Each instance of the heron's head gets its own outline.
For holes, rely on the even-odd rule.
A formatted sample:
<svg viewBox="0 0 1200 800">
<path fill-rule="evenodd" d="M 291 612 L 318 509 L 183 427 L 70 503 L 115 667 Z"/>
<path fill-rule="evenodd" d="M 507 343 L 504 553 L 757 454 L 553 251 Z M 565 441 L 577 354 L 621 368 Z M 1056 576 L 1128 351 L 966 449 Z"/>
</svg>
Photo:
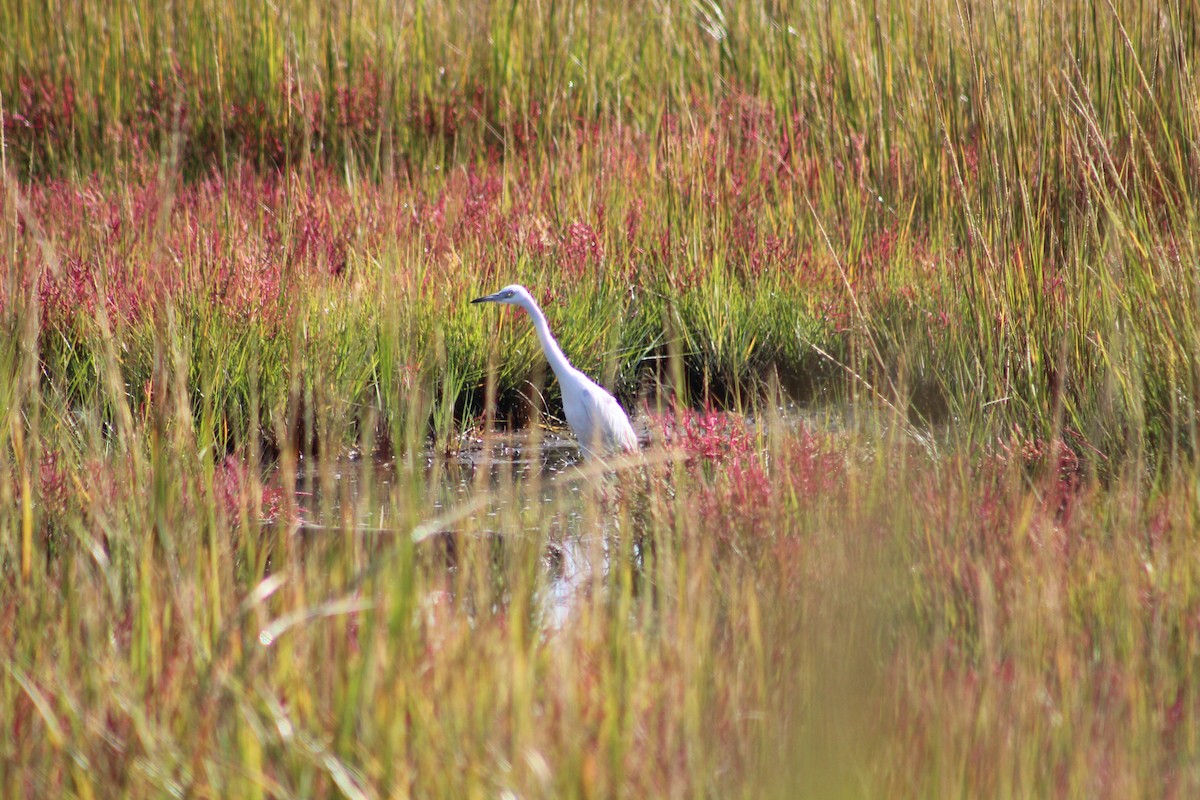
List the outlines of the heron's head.
<svg viewBox="0 0 1200 800">
<path fill-rule="evenodd" d="M 525 306 L 532 301 L 532 297 L 524 287 L 518 284 L 512 284 L 492 294 L 479 297 L 471 301 L 474 304 L 490 302 L 504 304 Z"/>
</svg>

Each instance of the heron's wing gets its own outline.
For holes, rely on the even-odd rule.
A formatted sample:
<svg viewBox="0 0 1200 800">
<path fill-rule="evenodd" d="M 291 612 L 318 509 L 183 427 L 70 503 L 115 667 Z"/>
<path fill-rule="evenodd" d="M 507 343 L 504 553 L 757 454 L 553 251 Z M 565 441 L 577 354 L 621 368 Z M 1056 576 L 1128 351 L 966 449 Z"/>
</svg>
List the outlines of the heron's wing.
<svg viewBox="0 0 1200 800">
<path fill-rule="evenodd" d="M 582 399 L 585 412 L 590 422 L 590 435 L 594 442 L 608 449 L 623 451 L 629 453 L 636 452 L 639 448 L 636 434 L 626 414 L 614 397 L 598 387 L 583 393 Z"/>
</svg>

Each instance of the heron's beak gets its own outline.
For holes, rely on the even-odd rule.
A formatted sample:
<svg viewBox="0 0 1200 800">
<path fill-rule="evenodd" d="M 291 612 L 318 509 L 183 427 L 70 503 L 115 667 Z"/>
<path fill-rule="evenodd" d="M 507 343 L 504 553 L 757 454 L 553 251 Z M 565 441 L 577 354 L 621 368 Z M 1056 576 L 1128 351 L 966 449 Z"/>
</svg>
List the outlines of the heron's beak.
<svg viewBox="0 0 1200 800">
<path fill-rule="evenodd" d="M 493 295 L 488 295 L 479 297 L 472 300 L 470 304 L 475 304 L 487 302 L 494 302 L 498 300 L 496 294 L 491 294 Z"/>
</svg>

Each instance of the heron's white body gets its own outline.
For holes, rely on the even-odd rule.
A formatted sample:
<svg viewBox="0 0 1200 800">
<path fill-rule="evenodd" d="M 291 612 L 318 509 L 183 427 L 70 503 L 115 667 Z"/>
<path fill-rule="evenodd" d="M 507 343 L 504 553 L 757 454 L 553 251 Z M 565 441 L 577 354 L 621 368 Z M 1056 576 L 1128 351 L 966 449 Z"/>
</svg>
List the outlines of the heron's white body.
<svg viewBox="0 0 1200 800">
<path fill-rule="evenodd" d="M 608 392 L 570 364 L 550 331 L 545 317 L 537 303 L 524 287 L 513 284 L 492 295 L 479 298 L 472 302 L 494 302 L 520 306 L 529 314 L 546 357 L 560 384 L 566 419 L 586 454 L 599 454 L 617 452 L 633 453 L 638 451 L 638 440 L 628 417 L 616 399 Z"/>
</svg>

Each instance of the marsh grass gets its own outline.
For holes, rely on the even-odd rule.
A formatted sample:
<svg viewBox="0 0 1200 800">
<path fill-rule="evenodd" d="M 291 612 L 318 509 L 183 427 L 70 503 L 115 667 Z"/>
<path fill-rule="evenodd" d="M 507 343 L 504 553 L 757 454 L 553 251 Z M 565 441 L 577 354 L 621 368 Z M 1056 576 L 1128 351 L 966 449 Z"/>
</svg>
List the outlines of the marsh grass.
<svg viewBox="0 0 1200 800">
<path fill-rule="evenodd" d="M 0 1 L 0 638 L 0 797 L 442 796 L 1193 796 L 1197 775 L 1196 400 L 1196 8 L 1183 3 L 935 4 L 329 4 L 35 4 Z M 530 427 L 533 447 L 562 407 L 526 319 L 468 302 L 513 281 L 533 287 L 572 362 L 614 389 L 651 435 L 643 461 L 563 473 L 490 460 L 496 427 Z M 781 416 L 782 387 L 824 411 Z"/>
<path fill-rule="evenodd" d="M 12 179 L 5 200 L 8 275 L 40 275 L 50 358 L 67 360 L 71 384 L 86 387 L 96 330 L 62 319 L 101 288 L 115 313 L 141 322 L 142 345 L 119 324 L 130 378 L 145 378 L 158 295 L 222 311 L 208 337 L 266 340 L 328 302 L 373 294 L 376 323 L 346 326 L 344 347 L 365 353 L 375 332 L 409 330 L 421 337 L 407 368 L 446 363 L 453 379 L 423 377 L 424 416 L 448 442 L 450 411 L 467 418 L 481 411 L 484 356 L 466 296 L 519 278 L 552 304 L 570 298 L 571 315 L 556 321 L 575 358 L 633 394 L 639 358 L 664 355 L 669 335 L 683 336 L 689 383 L 737 402 L 741 387 L 766 369 L 811 376 L 820 365 L 885 390 L 893 404 L 926 406 L 992 436 L 1016 424 L 1047 439 L 1063 424 L 1104 453 L 1191 453 L 1196 381 L 1193 367 L 1194 159 L 1193 10 L 1187 6 L 1106 5 L 1091 15 L 1041 7 L 855 7 L 661 9 L 649 27 L 626 26 L 616 7 L 544 11 L 380 6 L 344 14 L 297 2 L 251 16 L 230 7 L 181 4 L 173 16 L 110 14 L 103 37 L 89 26 L 99 11 L 56 16 L 57 34 L 44 10 L 5 6 L 5 168 Z M 517 401 L 537 355 L 501 331 L 498 388 L 502 402 Z M 245 373 L 230 373 L 228 404 L 245 406 Z M 374 412 L 387 421 L 403 412 L 377 387 Z M 361 376 L 349 376 L 339 395 L 361 402 Z M 277 388 L 286 358 L 260 361 Z"/>
</svg>

